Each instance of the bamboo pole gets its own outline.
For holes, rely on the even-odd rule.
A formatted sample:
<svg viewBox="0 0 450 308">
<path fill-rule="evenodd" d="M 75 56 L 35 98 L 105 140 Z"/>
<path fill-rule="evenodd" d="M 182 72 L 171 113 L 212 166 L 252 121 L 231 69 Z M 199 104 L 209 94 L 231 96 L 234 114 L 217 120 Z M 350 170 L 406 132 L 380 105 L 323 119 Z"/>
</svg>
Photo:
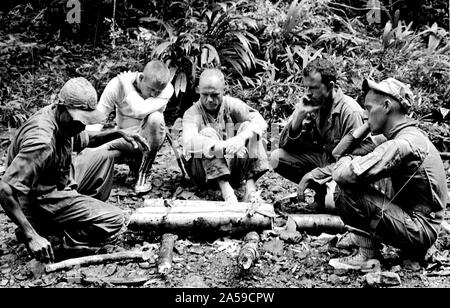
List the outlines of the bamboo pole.
<svg viewBox="0 0 450 308">
<path fill-rule="evenodd" d="M 129 228 L 133 230 L 152 229 L 161 230 L 164 232 L 170 232 L 171 230 L 196 229 L 206 229 L 210 228 L 222 231 L 240 231 L 255 228 L 259 229 L 262 228 L 270 229 L 272 226 L 272 221 L 275 216 L 274 210 L 271 204 L 263 203 L 259 204 L 247 203 L 241 203 L 231 204 L 221 201 L 185 200 L 176 200 L 148 199 L 143 202 L 146 207 L 137 209 L 130 217 Z"/>
<path fill-rule="evenodd" d="M 174 246 L 174 242 L 176 241 L 177 237 L 178 236 L 168 233 L 167 233 L 162 236 L 158 262 L 158 272 L 161 274 L 166 275 L 172 271 L 173 250 Z"/>
<path fill-rule="evenodd" d="M 321 214 L 292 214 L 288 217 L 294 220 L 297 226 L 297 231 L 307 231 L 318 232 L 325 231 L 335 233 L 345 233 L 346 229 L 344 224 L 340 217 L 335 215 Z"/>
<path fill-rule="evenodd" d="M 244 244 L 241 249 L 238 256 L 238 264 L 242 269 L 247 270 L 254 264 L 259 257 L 258 248 L 259 236 L 257 232 L 252 231 L 246 235 L 244 240 Z"/>
</svg>

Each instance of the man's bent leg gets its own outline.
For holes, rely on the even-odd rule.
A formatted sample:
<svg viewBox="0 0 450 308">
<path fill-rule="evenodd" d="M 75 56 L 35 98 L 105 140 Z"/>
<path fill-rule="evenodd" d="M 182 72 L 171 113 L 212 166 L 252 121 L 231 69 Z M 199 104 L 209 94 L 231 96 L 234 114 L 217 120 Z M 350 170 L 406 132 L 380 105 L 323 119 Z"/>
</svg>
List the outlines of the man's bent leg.
<svg viewBox="0 0 450 308">
<path fill-rule="evenodd" d="M 74 192 L 70 194 L 61 194 L 60 198 L 56 197 L 51 199 L 40 201 L 48 219 L 60 229 L 64 234 L 67 245 L 94 246 L 99 245 L 111 238 L 119 232 L 124 224 L 125 219 L 123 213 L 120 209 L 88 196 L 82 195 Z M 53 208 L 58 209 L 53 212 Z"/>
<path fill-rule="evenodd" d="M 279 173 L 282 176 L 293 182 L 298 184 L 304 175 L 308 172 L 317 167 L 322 167 L 327 164 L 324 153 L 308 152 L 296 154 L 292 153 L 280 148 L 272 151 L 270 159 L 270 163 L 275 172 Z"/>
<path fill-rule="evenodd" d="M 433 244 L 437 237 L 437 232 L 439 224 L 439 219 L 435 220 L 414 212 L 409 213 L 390 201 L 386 196 L 370 186 L 352 186 L 338 187 L 336 194 L 337 195 L 336 202 L 337 209 L 345 224 L 367 231 L 376 235 L 384 242 L 398 248 L 412 252 L 423 253 Z"/>
<path fill-rule="evenodd" d="M 165 139 L 166 134 L 165 129 L 164 115 L 160 112 L 154 112 L 146 117 L 142 122 L 139 134 L 144 137 L 148 142 L 150 147 L 149 151 L 143 154 L 143 158 L 139 170 L 138 181 L 137 181 L 135 189 L 137 193 L 145 193 L 151 190 L 151 168 L 154 161 L 156 157 L 157 152 L 161 147 Z"/>
<path fill-rule="evenodd" d="M 230 200 L 237 201 L 236 197 L 232 188 L 229 182 L 230 170 L 226 161 L 225 158 L 216 157 L 212 158 L 208 158 L 204 157 L 200 158 L 196 157 L 191 157 L 187 162 L 187 171 L 192 181 L 200 188 L 206 187 L 207 183 L 211 181 L 217 183 L 221 189 L 222 195 L 225 200 Z M 199 132 L 201 135 L 218 140 L 220 140 L 215 130 L 208 127 Z"/>
<path fill-rule="evenodd" d="M 270 166 L 265 148 L 263 142 L 262 137 L 254 135 L 254 137 L 247 141 L 246 146 L 247 150 L 247 154 L 245 157 L 233 158 L 230 162 L 230 169 L 231 173 L 230 178 L 231 183 L 234 187 L 238 187 L 244 180 L 246 186 L 243 201 L 248 201 L 256 191 L 256 181 L 266 172 L 270 169 Z M 245 122 L 240 125 L 237 135 L 241 132 L 246 129 L 250 122 Z"/>
<path fill-rule="evenodd" d="M 95 149 L 86 149 L 76 157 L 73 164 L 74 170 L 74 178 L 78 185 L 77 191 L 82 194 L 90 196 L 99 200 L 106 201 L 109 197 L 112 188 L 114 165 L 116 155 L 116 151 L 110 151 L 105 148 L 100 147 Z"/>
</svg>

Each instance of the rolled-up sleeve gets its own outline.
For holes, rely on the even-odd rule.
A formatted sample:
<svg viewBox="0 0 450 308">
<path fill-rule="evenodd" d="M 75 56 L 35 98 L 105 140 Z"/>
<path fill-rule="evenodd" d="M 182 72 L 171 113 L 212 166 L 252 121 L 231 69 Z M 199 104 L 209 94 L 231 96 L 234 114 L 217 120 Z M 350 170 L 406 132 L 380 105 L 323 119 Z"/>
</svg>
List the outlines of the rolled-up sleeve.
<svg viewBox="0 0 450 308">
<path fill-rule="evenodd" d="M 2 179 L 2 181 L 8 184 L 16 190 L 21 192 L 26 195 L 30 192 L 32 188 L 36 186 L 40 176 L 51 158 L 53 152 L 50 144 L 36 144 L 31 147 L 26 147 L 22 148 L 9 165 Z"/>
</svg>

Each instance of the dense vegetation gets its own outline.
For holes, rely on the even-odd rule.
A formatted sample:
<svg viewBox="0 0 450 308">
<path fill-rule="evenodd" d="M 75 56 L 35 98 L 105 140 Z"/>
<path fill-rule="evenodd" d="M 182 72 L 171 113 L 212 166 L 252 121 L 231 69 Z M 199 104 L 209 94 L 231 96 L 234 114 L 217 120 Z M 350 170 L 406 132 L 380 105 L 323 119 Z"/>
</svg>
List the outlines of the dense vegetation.
<svg viewBox="0 0 450 308">
<path fill-rule="evenodd" d="M 417 100 L 411 111 L 411 116 L 418 119 L 441 151 L 446 151 L 450 135 L 447 123 L 450 104 L 449 18 L 447 1 L 366 1 L 297 0 L 291 1 L 249 0 L 216 2 L 211 0 L 154 1 L 81 1 L 81 22 L 69 24 L 66 20 L 69 10 L 66 0 L 40 1 L 31 4 L 26 1 L 4 1 L 0 17 L 0 122 L 15 128 L 38 108 L 52 101 L 58 88 L 70 77 L 83 76 L 92 82 L 100 94 L 107 82 L 120 71 L 140 69 L 150 58 L 159 58 L 167 62 L 171 68 L 176 92 L 166 113 L 170 124 L 196 99 L 195 86 L 201 69 L 207 67 L 221 67 L 228 76 L 227 91 L 255 106 L 271 124 L 283 122 L 291 112 L 297 98 L 304 91 L 301 71 L 315 57 L 325 57 L 335 62 L 339 70 L 339 84 L 347 94 L 361 100 L 360 87 L 363 78 L 371 77 L 377 80 L 392 76 L 410 84 Z M 378 4 L 382 9 L 375 13 L 366 7 Z"/>
</svg>

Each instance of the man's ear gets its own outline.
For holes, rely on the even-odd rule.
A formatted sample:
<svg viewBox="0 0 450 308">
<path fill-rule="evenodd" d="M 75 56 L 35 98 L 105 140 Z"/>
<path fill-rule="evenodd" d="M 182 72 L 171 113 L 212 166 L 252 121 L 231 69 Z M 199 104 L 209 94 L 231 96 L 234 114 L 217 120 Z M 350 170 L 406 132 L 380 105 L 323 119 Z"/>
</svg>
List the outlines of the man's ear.
<svg viewBox="0 0 450 308">
<path fill-rule="evenodd" d="M 392 112 L 394 105 L 393 107 L 393 102 L 389 99 L 385 99 L 383 103 L 383 106 L 387 114 Z"/>
<path fill-rule="evenodd" d="M 332 91 L 333 90 L 335 86 L 335 82 L 331 81 L 331 83 L 330 81 L 327 87 L 327 90 L 330 91 Z"/>
<path fill-rule="evenodd" d="M 144 78 L 144 74 L 143 73 L 139 73 L 138 77 L 138 81 L 141 82 L 142 82 L 143 78 Z"/>
</svg>

